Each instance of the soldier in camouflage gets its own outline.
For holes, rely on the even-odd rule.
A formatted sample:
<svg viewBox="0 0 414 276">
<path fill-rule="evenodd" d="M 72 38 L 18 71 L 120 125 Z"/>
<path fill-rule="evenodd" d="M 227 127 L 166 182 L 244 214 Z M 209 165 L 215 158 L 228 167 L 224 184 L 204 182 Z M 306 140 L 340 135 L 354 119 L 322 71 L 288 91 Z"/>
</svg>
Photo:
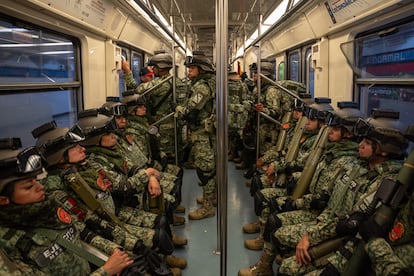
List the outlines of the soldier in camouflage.
<svg viewBox="0 0 414 276">
<path fill-rule="evenodd" d="M 149 225 L 154 225 L 154 229 L 119 222 L 118 218 L 114 218 L 115 211 L 115 204 L 111 193 L 112 183 L 102 168 L 98 170 L 87 162 L 85 148 L 77 144 L 85 139 L 78 125 L 69 130 L 65 128 L 56 128 L 56 123 L 47 123 L 35 129 L 32 133 L 37 140 L 37 144 L 42 150 L 48 164 L 48 176 L 42 181 L 49 192 L 54 191 L 58 200 L 66 207 L 68 211 L 75 215 L 92 230 L 104 237 L 113 241 L 128 250 L 137 251 L 144 247 L 149 247 L 167 255 L 172 254 L 173 246 L 168 235 L 168 225 L 162 225 L 162 220 L 147 215 L 140 218 L 136 223 L 140 222 Z M 93 245 L 107 252 L 107 242 L 98 240 Z M 87 189 L 77 191 L 76 187 L 82 186 L 82 182 L 94 188 L 89 193 Z M 74 185 L 66 176 L 75 175 L 74 182 L 80 185 Z M 117 188 L 124 189 L 128 186 L 116 182 Z M 111 125 L 106 125 L 105 129 L 109 130 L 115 127 L 114 121 Z M 83 198 L 88 194 L 92 196 L 93 200 Z M 128 212 L 121 212 L 117 214 L 128 216 Z M 101 208 L 95 208 L 96 204 L 100 204 Z M 134 220 L 128 217 L 124 220 Z"/>
<path fill-rule="evenodd" d="M 229 143 L 228 141 L 229 155 L 228 160 L 230 161 L 234 159 L 239 157 L 239 152 L 242 148 L 242 144 L 241 137 L 242 131 L 245 126 L 247 122 L 248 116 L 248 108 L 250 108 L 250 104 L 247 100 L 247 96 L 248 90 L 246 84 L 242 82 L 239 75 L 234 71 L 230 71 L 228 75 L 228 100 L 229 104 L 228 121 L 228 127 Z"/>
<path fill-rule="evenodd" d="M 325 115 L 327 111 L 332 110 L 332 108 L 328 102 L 320 103 L 317 98 L 315 103 L 310 105 L 305 113 L 307 118 L 307 122 L 305 126 L 305 130 L 300 141 L 300 146 L 296 160 L 287 166 L 283 156 L 277 161 L 270 164 L 267 169 L 265 174 L 261 176 L 255 176 L 252 181 L 251 192 L 254 192 L 254 187 L 257 185 L 264 188 L 254 193 L 254 203 L 256 215 L 259 217 L 259 223 L 247 224 L 242 228 L 249 230 L 258 225 L 258 226 L 260 232 L 258 238 L 245 240 L 245 247 L 252 250 L 260 250 L 263 248 L 264 240 L 263 238 L 264 226 L 270 214 L 270 203 L 273 198 L 281 197 L 289 195 L 290 193 L 288 189 L 292 190 L 292 188 L 287 187 L 286 183 L 277 183 L 276 175 L 274 171 L 276 166 L 278 174 L 285 173 L 289 176 L 290 182 L 295 183 L 300 174 L 296 172 L 296 176 L 291 175 L 294 170 L 289 168 L 290 172 L 286 172 L 286 167 L 294 167 L 296 171 L 300 171 L 303 167 L 306 160 L 311 150 L 318 133 L 321 126 L 325 124 Z"/>
<path fill-rule="evenodd" d="M 359 145 L 359 152 L 360 162 L 349 169 L 344 167 L 343 172 L 338 174 L 334 179 L 335 183 L 331 196 L 324 211 L 313 221 L 279 228 L 274 234 L 273 247 L 277 253 L 283 253 L 284 248 L 296 248 L 296 256 L 284 259 L 278 271 L 287 275 L 308 272 L 314 270 L 316 263 L 312 262 L 308 251 L 311 246 L 319 244 L 331 238 L 345 236 L 354 236 L 358 230 L 358 226 L 365 218 L 365 214 L 379 186 L 385 178 L 395 180 L 398 172 L 401 167 L 401 161 L 408 146 L 408 141 L 404 136 L 405 131 L 397 113 L 376 110 L 372 113 L 372 117 L 365 120 L 359 119 L 355 127 L 355 134 L 364 137 Z M 347 260 L 344 256 L 352 254 L 355 240 L 351 238 L 343 248 L 329 257 L 328 273 L 338 273 L 343 272 Z M 291 231 L 289 236 L 282 231 Z"/>
<path fill-rule="evenodd" d="M 9 250 L 11 256 L 16 257 L 21 256 L 21 260 L 16 260 L 22 273 L 12 275 L 30 275 L 36 271 L 36 275 L 55 275 L 59 274 L 68 275 L 89 275 L 90 267 L 83 255 L 75 253 L 48 236 L 41 229 L 46 228 L 58 236 L 63 235 L 62 239 L 71 244 L 75 251 L 82 251 L 80 241 L 87 236 L 92 239 L 97 237 L 81 223 L 64 210 L 53 193 L 46 193 L 43 187 L 37 179 L 38 175 L 42 173 L 42 159 L 37 149 L 33 147 L 20 151 L 15 146 L 5 150 L 3 143 L 0 152 L 0 215 L 1 219 L 0 236 L 0 242 L 5 250 Z M 92 274 L 94 275 L 112 275 L 120 272 L 133 262 L 127 254 L 117 249 L 118 245 L 106 240 L 108 250 L 112 244 L 111 250 L 112 255 L 105 264 Z M 32 264 L 28 267 L 22 263 L 22 260 L 28 261 Z"/>
<path fill-rule="evenodd" d="M 191 81 L 191 94 L 186 104 L 177 106 L 175 116 L 180 119 L 184 119 L 189 127 L 191 134 L 191 140 L 193 144 L 196 171 L 203 189 L 203 194 L 202 207 L 189 213 L 189 218 L 196 220 L 207 218 L 215 215 L 213 201 L 216 197 L 216 160 L 215 149 L 216 145 L 215 120 L 215 95 L 216 91 L 214 69 L 210 60 L 201 52 L 195 51 L 192 57 L 187 57 L 184 65 L 188 67 L 188 76 Z"/>
<path fill-rule="evenodd" d="M 158 86 L 145 95 L 145 96 L 148 101 L 150 123 L 154 123 L 174 111 L 172 107 L 174 106 L 173 83 L 173 79 L 166 81 L 166 79 L 171 77 L 170 71 L 173 66 L 173 61 L 172 56 L 165 51 L 161 50 L 162 51 L 156 51 L 153 57 L 149 60 L 148 65 L 152 67 L 156 79 L 137 87 L 135 91 L 139 94 L 143 94 L 146 90 Z M 165 152 L 170 162 L 175 162 L 175 139 L 174 135 L 175 124 L 174 117 L 170 117 L 159 124 L 159 141 L 160 149 Z M 129 69 L 130 68 L 123 66 L 124 76 L 128 89 L 135 88 L 135 82 Z M 175 77 L 175 88 L 184 86 L 181 80 Z M 181 91 L 177 91 L 177 98 L 186 98 L 186 94 L 182 95 Z M 181 140 L 179 134 L 178 143 Z"/>
</svg>

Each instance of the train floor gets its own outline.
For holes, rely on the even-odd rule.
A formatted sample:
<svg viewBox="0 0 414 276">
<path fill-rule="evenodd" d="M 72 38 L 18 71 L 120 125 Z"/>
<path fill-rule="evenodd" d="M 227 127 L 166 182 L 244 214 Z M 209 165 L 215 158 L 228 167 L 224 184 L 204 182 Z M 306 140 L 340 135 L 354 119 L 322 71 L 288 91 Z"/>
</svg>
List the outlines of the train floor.
<svg viewBox="0 0 414 276">
<path fill-rule="evenodd" d="M 197 209 L 200 205 L 197 204 L 195 199 L 202 194 L 202 188 L 198 186 L 198 179 L 195 170 L 185 169 L 183 180 L 182 195 L 182 205 L 186 207 L 186 222 L 184 226 L 177 226 L 173 228 L 177 235 L 188 237 L 188 244 L 184 247 L 180 248 L 176 248 L 173 254 L 187 259 L 188 265 L 182 272 L 183 276 L 197 275 L 198 276 L 205 276 L 220 275 L 220 256 L 216 253 L 219 248 L 218 238 L 217 217 L 217 207 L 216 210 L 216 216 L 201 220 L 188 220 L 188 212 Z M 244 239 L 254 239 L 258 234 L 245 234 L 242 230 L 242 226 L 247 223 L 254 221 L 256 219 L 253 208 L 253 198 L 250 196 L 248 188 L 245 184 L 246 180 L 243 176 L 243 171 L 235 169 L 235 164 L 229 161 L 228 166 L 227 229 L 227 254 L 226 271 L 227 275 L 237 275 L 239 269 L 246 267 L 255 263 L 260 257 L 262 251 L 253 251 L 249 250 L 244 247 Z"/>
</svg>

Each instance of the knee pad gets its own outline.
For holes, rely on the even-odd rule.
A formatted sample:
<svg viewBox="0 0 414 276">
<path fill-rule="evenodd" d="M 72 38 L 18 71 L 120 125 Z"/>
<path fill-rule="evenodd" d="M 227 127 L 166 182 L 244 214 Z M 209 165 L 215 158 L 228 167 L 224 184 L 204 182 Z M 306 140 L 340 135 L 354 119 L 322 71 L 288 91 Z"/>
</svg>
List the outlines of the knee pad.
<svg viewBox="0 0 414 276">
<path fill-rule="evenodd" d="M 158 215 L 156 218 L 154 223 L 155 223 L 154 229 L 165 229 L 165 230 L 171 238 L 172 236 L 172 232 L 169 224 L 167 219 L 165 215 Z"/>
<path fill-rule="evenodd" d="M 282 226 L 282 222 L 281 221 L 277 216 L 276 214 L 271 214 L 268 219 L 265 225 L 263 235 L 264 240 L 268 242 L 271 242 L 271 238 L 273 233 Z"/>
<path fill-rule="evenodd" d="M 168 234 L 164 229 L 160 228 L 161 229 L 157 229 L 153 239 L 153 249 L 158 249 L 158 252 L 162 254 L 169 255 L 173 253 L 174 247 L 171 237 Z"/>
<path fill-rule="evenodd" d="M 203 186 L 207 185 L 208 181 L 214 177 L 215 175 L 215 173 L 213 172 L 207 172 L 200 170 L 202 169 L 196 168 L 196 172 L 198 177 L 199 177 L 201 184 L 201 186 Z"/>
<path fill-rule="evenodd" d="M 169 201 L 164 200 L 164 203 L 165 215 L 167 219 L 168 224 L 173 224 L 173 214 L 174 210 L 172 205 Z"/>
<path fill-rule="evenodd" d="M 251 196 L 253 196 L 255 195 L 257 191 L 261 190 L 263 187 L 263 185 L 260 179 L 260 176 L 258 175 L 254 176 L 253 175 L 250 188 L 250 192 Z"/>
<path fill-rule="evenodd" d="M 276 197 L 272 197 L 269 202 L 270 212 L 270 213 L 274 214 L 275 212 L 275 214 L 280 213 L 280 208 L 278 202 L 277 204 L 277 199 Z"/>
<path fill-rule="evenodd" d="M 259 191 L 254 195 L 254 206 L 255 214 L 258 216 L 260 216 L 264 208 L 264 201 L 266 201 L 266 199 L 262 193 L 263 192 Z"/>
</svg>

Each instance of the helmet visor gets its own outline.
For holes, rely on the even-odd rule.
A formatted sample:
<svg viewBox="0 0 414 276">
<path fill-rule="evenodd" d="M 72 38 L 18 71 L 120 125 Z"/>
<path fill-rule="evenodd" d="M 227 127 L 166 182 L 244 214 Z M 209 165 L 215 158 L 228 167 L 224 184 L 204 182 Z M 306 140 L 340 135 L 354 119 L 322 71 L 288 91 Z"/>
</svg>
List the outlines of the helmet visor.
<svg viewBox="0 0 414 276">
<path fill-rule="evenodd" d="M 30 173 L 41 170 L 42 168 L 42 158 L 39 151 L 36 147 L 29 147 L 24 150 L 18 154 L 17 159 L 16 173 L 25 174 Z"/>
<path fill-rule="evenodd" d="M 368 136 L 371 132 L 372 134 L 373 129 L 372 125 L 368 123 L 368 122 L 361 118 L 359 118 L 355 124 L 354 129 L 354 135 L 359 136 Z"/>
<path fill-rule="evenodd" d="M 63 136 L 57 137 L 57 138 L 47 142 L 41 147 L 44 149 L 45 153 L 51 154 L 55 152 L 68 145 L 74 144 L 82 141 L 86 138 L 81 128 L 77 125 L 75 125 Z"/>
<path fill-rule="evenodd" d="M 128 114 L 128 110 L 126 105 L 124 104 L 120 104 L 122 105 L 117 105 L 113 106 L 113 115 L 116 116 L 126 116 Z"/>
</svg>

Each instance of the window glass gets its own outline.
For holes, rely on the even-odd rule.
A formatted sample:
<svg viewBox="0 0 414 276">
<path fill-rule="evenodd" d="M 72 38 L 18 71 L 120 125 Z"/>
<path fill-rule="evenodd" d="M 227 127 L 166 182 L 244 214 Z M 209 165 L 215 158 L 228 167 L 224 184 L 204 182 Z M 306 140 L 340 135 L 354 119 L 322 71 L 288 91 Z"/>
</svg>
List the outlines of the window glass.
<svg viewBox="0 0 414 276">
<path fill-rule="evenodd" d="M 33 145 L 35 141 L 31 134 L 33 129 L 45 123 L 56 120 L 58 127 L 70 127 L 75 124 L 78 107 L 82 106 L 80 90 L 80 75 L 77 70 L 80 69 L 79 60 L 80 45 L 77 40 L 64 35 L 60 35 L 53 32 L 41 29 L 36 26 L 27 23 L 21 24 L 14 20 L 15 24 L 4 20 L 0 20 L 0 82 L 2 86 L 0 90 L 0 132 L 2 137 L 21 137 L 24 147 Z"/>
<path fill-rule="evenodd" d="M 0 20 L 0 83 L 44 82 L 49 83 L 66 82 L 75 81 L 76 76 L 74 63 L 75 61 L 73 42 L 66 38 L 37 29 L 28 29 L 16 26 L 10 23 Z"/>
<path fill-rule="evenodd" d="M 131 70 L 133 74 L 133 76 L 137 84 L 138 84 L 141 82 L 139 74 L 141 67 L 143 67 L 143 66 L 141 62 L 141 55 L 137 54 L 138 53 L 133 53 L 132 56 L 131 66 Z"/>
<path fill-rule="evenodd" d="M 292 80 L 299 82 L 300 81 L 299 70 L 300 70 L 299 65 L 299 52 L 294 52 L 296 53 L 291 53 L 289 56 L 289 79 Z"/>
<path fill-rule="evenodd" d="M 279 63 L 278 68 L 278 80 L 285 80 L 285 61 L 284 63 L 283 61 Z"/>
</svg>

